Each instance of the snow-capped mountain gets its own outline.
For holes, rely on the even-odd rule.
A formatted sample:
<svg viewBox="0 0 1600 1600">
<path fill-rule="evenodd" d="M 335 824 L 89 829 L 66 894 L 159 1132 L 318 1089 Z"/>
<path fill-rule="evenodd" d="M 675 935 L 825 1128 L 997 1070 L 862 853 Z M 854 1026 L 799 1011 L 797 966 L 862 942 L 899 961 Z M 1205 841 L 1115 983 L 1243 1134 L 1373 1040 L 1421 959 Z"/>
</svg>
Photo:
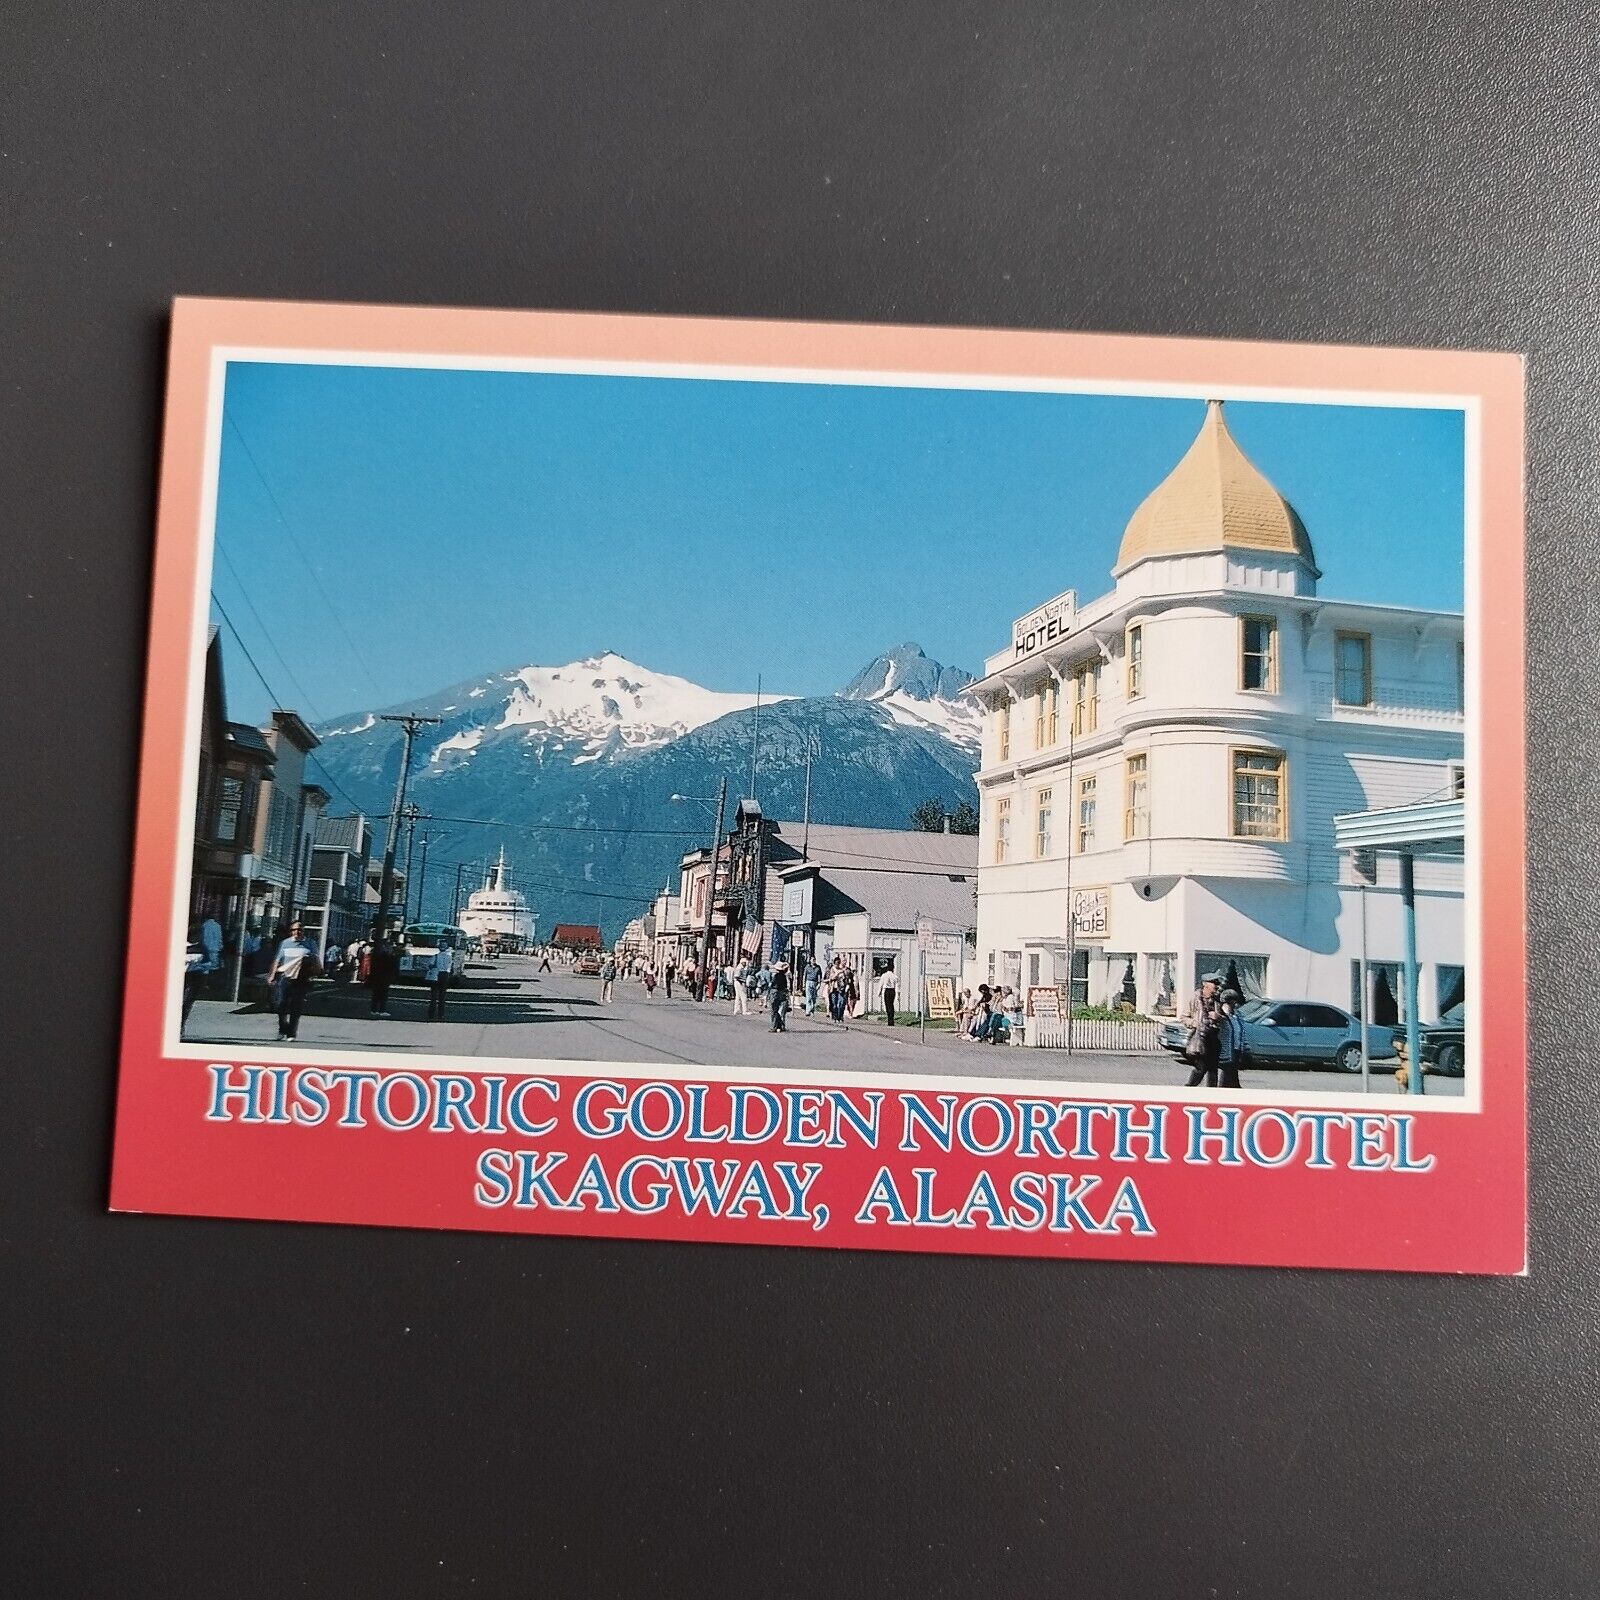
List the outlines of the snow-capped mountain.
<svg viewBox="0 0 1600 1600">
<path fill-rule="evenodd" d="M 932 661 L 916 643 L 908 642 L 880 656 L 863 668 L 839 693 L 841 698 L 877 704 L 901 726 L 931 730 L 961 745 L 977 749 L 981 742 L 981 713 L 976 703 L 962 692 L 973 679 L 970 673 Z"/>
<path fill-rule="evenodd" d="M 526 666 L 465 681 L 401 708 L 441 719 L 420 731 L 413 749 L 408 797 L 424 814 L 432 841 L 427 894 L 429 916 L 449 916 L 457 863 L 492 855 L 504 844 L 514 880 L 529 896 L 545 929 L 555 921 L 599 922 L 609 935 L 644 908 L 653 891 L 677 877 L 677 861 L 710 827 L 703 806 L 674 803 L 673 794 L 711 796 L 726 777 L 730 806 L 749 790 L 754 753 L 757 796 L 770 815 L 799 818 L 806 794 L 809 751 L 812 816 L 816 821 L 904 828 L 920 802 L 934 797 L 951 806 L 975 798 L 977 714 L 956 697 L 968 678 L 907 644 L 875 660 L 836 695 L 797 698 L 764 694 L 757 713 L 754 694 L 718 692 L 607 653 L 559 666 Z M 359 807 L 377 819 L 386 816 L 398 772 L 403 736 L 379 711 L 361 711 L 318 730 L 323 741 L 311 759 L 334 787 L 333 813 Z"/>
<path fill-rule="evenodd" d="M 430 762 L 435 765 L 476 751 L 488 737 L 515 729 L 521 744 L 547 747 L 579 766 L 615 753 L 655 748 L 724 715 L 755 705 L 755 695 L 711 691 L 683 678 L 647 669 L 611 651 L 560 666 L 527 666 L 453 686 L 414 708 L 443 718 L 451 728 L 431 743 Z M 348 726 L 329 729 L 322 736 L 328 740 L 369 732 L 377 723 L 376 714 L 366 713 Z M 769 702 L 791 698 L 768 695 Z"/>
</svg>

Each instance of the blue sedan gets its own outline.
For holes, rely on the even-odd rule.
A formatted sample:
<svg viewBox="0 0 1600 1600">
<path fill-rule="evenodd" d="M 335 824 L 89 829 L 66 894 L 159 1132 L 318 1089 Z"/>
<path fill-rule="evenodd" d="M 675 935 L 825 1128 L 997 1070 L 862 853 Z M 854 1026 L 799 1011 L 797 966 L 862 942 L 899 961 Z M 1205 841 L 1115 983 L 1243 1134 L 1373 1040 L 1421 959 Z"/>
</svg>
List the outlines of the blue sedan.
<svg viewBox="0 0 1600 1600">
<path fill-rule="evenodd" d="M 1360 1023 L 1347 1011 L 1325 1003 L 1258 1000 L 1245 1003 L 1239 1014 L 1245 1026 L 1245 1046 L 1250 1057 L 1262 1061 L 1330 1066 L 1342 1072 L 1357 1073 L 1361 1069 Z M 1394 1054 L 1391 1029 L 1370 1024 L 1366 1029 L 1369 1060 L 1384 1060 Z M 1189 1031 L 1180 1021 L 1163 1023 L 1160 1041 L 1165 1048 L 1182 1054 Z"/>
</svg>

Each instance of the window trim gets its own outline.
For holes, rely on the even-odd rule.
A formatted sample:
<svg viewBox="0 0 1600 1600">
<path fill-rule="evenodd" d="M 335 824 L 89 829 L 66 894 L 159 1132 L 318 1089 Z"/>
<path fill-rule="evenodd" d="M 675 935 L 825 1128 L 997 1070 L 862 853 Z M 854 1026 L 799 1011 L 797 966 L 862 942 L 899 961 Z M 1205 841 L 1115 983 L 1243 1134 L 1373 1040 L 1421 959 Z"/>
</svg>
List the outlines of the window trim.
<svg viewBox="0 0 1600 1600">
<path fill-rule="evenodd" d="M 1150 766 L 1147 750 L 1126 754 L 1124 758 L 1123 810 L 1124 836 L 1124 843 L 1150 837 Z M 1132 790 L 1131 780 L 1134 761 L 1141 763 L 1140 771 L 1143 775 L 1145 832 L 1139 833 L 1133 829 L 1134 811 L 1131 798 Z"/>
<path fill-rule="evenodd" d="M 1230 838 L 1249 843 L 1289 842 L 1290 837 L 1290 796 L 1289 759 L 1286 751 L 1280 747 L 1264 745 L 1229 745 L 1228 750 L 1228 774 L 1227 789 Z M 1237 763 L 1240 756 L 1257 756 L 1268 755 L 1277 757 L 1279 764 L 1279 829 L 1276 835 L 1240 832 L 1236 786 L 1238 772 Z"/>
<path fill-rule="evenodd" d="M 1276 694 L 1280 692 L 1279 630 L 1277 617 L 1264 613 L 1242 613 L 1238 619 L 1238 687 L 1240 692 L 1256 694 Z M 1245 684 L 1246 638 L 1246 627 L 1253 622 L 1265 624 L 1269 631 L 1269 645 L 1267 653 L 1267 683 L 1254 689 Z"/>
<path fill-rule="evenodd" d="M 1011 706 L 1008 699 L 998 707 L 996 712 L 998 728 L 997 747 L 997 759 L 1002 762 L 1011 760 Z"/>
<path fill-rule="evenodd" d="M 1125 674 L 1125 685 L 1126 697 L 1131 700 L 1142 696 L 1144 692 L 1144 622 L 1140 621 L 1127 623 L 1124 636 Z M 1134 645 L 1136 640 L 1139 648 L 1135 652 Z"/>
<path fill-rule="evenodd" d="M 1035 825 L 1034 833 L 1035 859 L 1047 859 L 1052 852 L 1051 847 L 1053 843 L 1052 831 L 1044 825 L 1044 819 L 1048 817 L 1054 823 L 1053 784 L 1035 791 L 1034 803 Z"/>
<path fill-rule="evenodd" d="M 1052 676 L 1048 676 L 1041 681 L 1036 693 L 1035 732 L 1035 748 L 1041 752 L 1057 745 L 1059 734 L 1060 683 Z"/>
<path fill-rule="evenodd" d="M 1333 653 L 1333 701 L 1334 705 L 1355 709 L 1369 708 L 1374 705 L 1373 690 L 1373 641 L 1371 632 L 1349 629 L 1341 629 L 1335 631 Z M 1342 669 L 1340 661 L 1340 646 L 1345 640 L 1359 641 L 1363 646 L 1363 675 L 1362 684 L 1364 699 L 1353 701 L 1342 699 L 1340 692 Z"/>
<path fill-rule="evenodd" d="M 1076 846 L 1076 853 L 1080 855 L 1091 853 L 1096 847 L 1099 815 L 1098 798 L 1098 771 L 1079 775 L 1076 786 L 1076 810 L 1069 836 Z M 1086 834 L 1083 821 L 1083 805 L 1087 789 L 1095 805 L 1094 818 Z"/>
<path fill-rule="evenodd" d="M 1099 672 L 1099 658 L 1093 658 L 1073 665 L 1070 669 L 1073 687 L 1070 702 L 1071 727 L 1076 738 L 1094 733 L 1098 726 Z"/>
<path fill-rule="evenodd" d="M 1009 855 L 1011 811 L 1011 797 L 1007 795 L 995 796 L 994 807 L 995 832 L 994 853 L 994 865 L 1005 864 Z"/>
</svg>

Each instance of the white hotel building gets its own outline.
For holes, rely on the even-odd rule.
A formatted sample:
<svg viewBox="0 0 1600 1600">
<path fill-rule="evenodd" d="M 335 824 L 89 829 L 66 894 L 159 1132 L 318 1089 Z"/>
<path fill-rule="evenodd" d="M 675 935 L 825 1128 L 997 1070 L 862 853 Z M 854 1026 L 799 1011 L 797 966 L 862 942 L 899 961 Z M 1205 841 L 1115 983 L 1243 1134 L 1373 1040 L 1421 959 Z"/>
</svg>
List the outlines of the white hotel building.
<svg viewBox="0 0 1600 1600">
<path fill-rule="evenodd" d="M 1220 969 L 1251 996 L 1357 1005 L 1363 917 L 1374 982 L 1373 1021 L 1405 1016 L 1403 908 L 1395 856 L 1335 850 L 1334 816 L 1458 797 L 1463 787 L 1464 651 L 1462 615 L 1320 598 L 1314 550 L 1299 516 L 1240 450 L 1214 400 L 1188 453 L 1134 513 L 1123 535 L 1110 591 L 1081 608 L 1069 592 L 1022 617 L 973 690 L 985 708 L 977 910 L 978 971 L 1025 987 L 1066 983 L 1070 959 L 1075 1001 L 1170 1014 L 1205 970 Z M 1428 1020 L 1465 993 L 1463 866 L 1459 853 L 1414 861 L 1420 1012 Z M 1404 584 L 1406 553 L 1395 551 L 1397 588 Z"/>
</svg>

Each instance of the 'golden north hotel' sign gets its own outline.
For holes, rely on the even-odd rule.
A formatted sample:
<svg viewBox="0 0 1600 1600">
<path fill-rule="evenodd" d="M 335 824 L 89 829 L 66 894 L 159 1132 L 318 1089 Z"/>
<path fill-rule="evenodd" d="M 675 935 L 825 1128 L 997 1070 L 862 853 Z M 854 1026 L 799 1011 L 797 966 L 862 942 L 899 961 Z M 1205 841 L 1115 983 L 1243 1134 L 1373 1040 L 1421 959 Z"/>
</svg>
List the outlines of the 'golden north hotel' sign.
<svg viewBox="0 0 1600 1600">
<path fill-rule="evenodd" d="M 1068 590 L 1013 623 L 1013 660 L 1020 660 L 1065 638 L 1071 630 L 1076 608 L 1075 591 Z"/>
</svg>

